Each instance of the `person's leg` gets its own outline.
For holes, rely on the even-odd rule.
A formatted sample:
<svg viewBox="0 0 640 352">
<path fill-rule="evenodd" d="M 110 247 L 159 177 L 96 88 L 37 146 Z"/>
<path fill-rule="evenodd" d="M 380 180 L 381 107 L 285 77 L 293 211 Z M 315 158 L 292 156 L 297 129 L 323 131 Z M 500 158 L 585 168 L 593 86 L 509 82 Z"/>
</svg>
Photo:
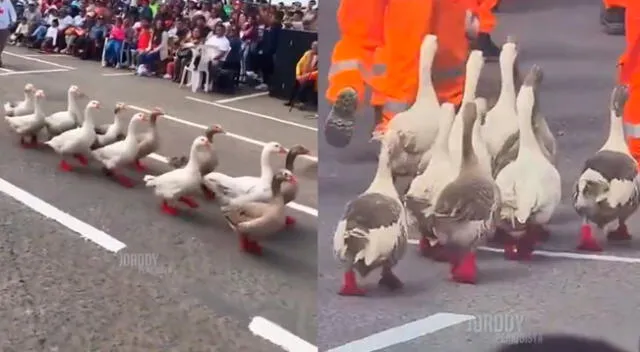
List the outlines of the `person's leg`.
<svg viewBox="0 0 640 352">
<path fill-rule="evenodd" d="M 289 106 L 293 105 L 294 102 L 298 96 L 298 93 L 301 88 L 301 86 L 300 81 L 297 80 L 296 79 L 289 98 L 287 102 L 284 103 L 285 106 Z"/>
<path fill-rule="evenodd" d="M 500 48 L 492 41 L 491 34 L 495 29 L 497 22 L 493 9 L 497 4 L 498 0 L 476 0 L 477 2 L 476 12 L 479 22 L 479 31 L 477 41 L 478 46 L 486 60 L 498 60 L 500 52 Z"/>
<path fill-rule="evenodd" d="M 105 66 L 109 66 L 113 65 L 115 54 L 115 40 L 110 39 L 112 40 L 108 40 L 104 50 L 104 59 L 105 59 L 103 63 Z"/>
<path fill-rule="evenodd" d="M 332 108 L 327 117 L 324 128 L 324 133 L 326 141 L 335 147 L 344 147 L 350 143 L 355 123 L 355 114 L 358 107 L 363 101 L 365 92 L 365 81 L 363 76 L 369 73 L 373 68 L 373 60 L 375 49 L 383 45 L 383 17 L 388 0 L 371 0 L 367 6 L 362 6 L 362 0 L 341 0 L 337 15 L 337 19 L 341 37 L 334 45 L 328 77 L 328 86 L 325 95 Z"/>
<path fill-rule="evenodd" d="M 602 25 L 605 32 L 610 35 L 624 35 L 625 29 L 625 11 L 627 0 L 603 0 L 600 16 L 600 22 Z"/>
<path fill-rule="evenodd" d="M 10 35 L 10 31 L 7 29 L 0 29 L 0 67 L 2 67 L 3 66 L 2 55 L 8 39 Z"/>
<path fill-rule="evenodd" d="M 114 41 L 113 48 L 112 47 L 113 53 L 113 61 L 112 65 L 117 68 L 122 58 L 122 54 L 123 42 L 119 41 Z"/>
<path fill-rule="evenodd" d="M 640 58 L 637 57 L 640 55 L 640 21 L 640 4 L 631 0 L 626 8 L 625 21 L 627 25 L 625 34 L 626 40 L 626 50 L 621 60 L 621 75 L 620 79 L 621 83 L 629 85 L 629 97 L 625 105 L 623 118 L 625 126 L 625 134 L 628 140 L 628 145 L 631 153 L 636 160 L 640 163 Z"/>
</svg>

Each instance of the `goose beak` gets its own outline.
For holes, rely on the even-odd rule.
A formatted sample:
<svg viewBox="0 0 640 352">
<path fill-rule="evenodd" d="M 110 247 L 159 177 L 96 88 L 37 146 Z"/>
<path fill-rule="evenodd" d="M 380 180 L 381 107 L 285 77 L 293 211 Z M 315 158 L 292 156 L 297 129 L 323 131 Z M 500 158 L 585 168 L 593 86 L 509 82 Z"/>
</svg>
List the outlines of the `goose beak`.
<svg viewBox="0 0 640 352">
<path fill-rule="evenodd" d="M 286 148 L 282 147 L 280 147 L 279 152 L 281 154 L 286 154 L 288 152 Z"/>
<path fill-rule="evenodd" d="M 296 177 L 293 175 L 291 175 L 288 179 L 289 182 L 294 185 L 298 182 Z"/>
</svg>

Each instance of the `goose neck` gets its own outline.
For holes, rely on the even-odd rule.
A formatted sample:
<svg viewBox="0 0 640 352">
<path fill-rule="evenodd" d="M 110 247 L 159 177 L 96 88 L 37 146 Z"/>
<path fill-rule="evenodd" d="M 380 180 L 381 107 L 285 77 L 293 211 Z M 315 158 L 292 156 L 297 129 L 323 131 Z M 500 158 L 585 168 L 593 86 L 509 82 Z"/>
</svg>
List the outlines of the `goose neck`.
<svg viewBox="0 0 640 352">
<path fill-rule="evenodd" d="M 614 112 L 611 112 L 610 117 L 610 123 L 609 134 L 605 146 L 606 149 L 612 149 L 618 146 L 622 146 L 625 151 L 626 149 L 626 141 L 625 139 L 623 122 L 622 118 L 617 116 Z"/>
<path fill-rule="evenodd" d="M 453 122 L 452 118 L 448 116 L 442 116 L 441 119 L 435 141 L 434 142 L 434 146 L 439 150 L 445 152 L 449 152 L 449 138 Z"/>
<path fill-rule="evenodd" d="M 82 124 L 82 128 L 93 131 L 95 127 L 94 124 L 93 115 L 93 111 L 90 109 L 86 109 L 85 112 L 85 116 L 84 120 Z"/>
<path fill-rule="evenodd" d="M 291 151 L 290 150 L 286 156 L 285 163 L 285 168 L 290 171 L 293 171 L 295 159 L 297 158 L 298 154 L 294 152 Z"/>
<path fill-rule="evenodd" d="M 189 159 L 187 163 L 184 168 L 185 169 L 190 171 L 199 173 L 199 165 L 197 155 L 197 146 L 193 145 L 190 151 Z"/>
<path fill-rule="evenodd" d="M 525 108 L 521 109 L 517 112 L 518 116 L 519 138 L 519 147 L 521 151 L 525 150 L 529 150 L 538 152 L 542 152 L 538 144 L 536 136 L 533 129 L 533 118 L 534 106 L 535 102 L 530 102 Z"/>
<path fill-rule="evenodd" d="M 506 63 L 500 65 L 501 79 L 501 89 L 499 95 L 498 102 L 511 102 L 515 107 L 515 102 L 516 96 L 514 75 L 515 63 L 513 59 L 508 59 Z"/>
<path fill-rule="evenodd" d="M 435 89 L 433 85 L 432 78 L 432 72 L 434 56 L 434 53 L 429 52 L 427 55 L 421 55 L 420 59 L 419 82 L 417 95 L 415 100 L 424 100 L 431 99 L 437 101 L 437 97 Z"/>
<path fill-rule="evenodd" d="M 463 125 L 462 142 L 462 154 L 461 173 L 466 172 L 470 170 L 475 168 L 478 164 L 478 159 L 473 147 L 473 138 L 475 122 L 465 121 Z"/>
<path fill-rule="evenodd" d="M 38 101 L 35 102 L 35 106 L 34 109 L 35 109 L 34 113 L 37 119 L 40 120 L 44 120 L 45 118 L 45 114 L 42 106 L 42 102 L 38 100 Z"/>
<path fill-rule="evenodd" d="M 395 189 L 394 187 L 392 171 L 390 165 L 390 149 L 383 144 L 380 151 L 378 164 L 374 178 L 368 190 L 383 189 L 381 190 L 390 189 Z"/>
<path fill-rule="evenodd" d="M 480 75 L 480 70 L 475 68 L 467 68 L 467 72 L 466 72 L 464 89 L 462 101 L 465 102 L 472 102 L 476 97 L 477 88 Z"/>
<path fill-rule="evenodd" d="M 273 171 L 269 161 L 270 152 L 268 149 L 264 148 L 261 154 L 260 162 L 261 170 L 261 179 L 266 182 L 270 182 L 269 181 L 273 176 Z"/>
</svg>

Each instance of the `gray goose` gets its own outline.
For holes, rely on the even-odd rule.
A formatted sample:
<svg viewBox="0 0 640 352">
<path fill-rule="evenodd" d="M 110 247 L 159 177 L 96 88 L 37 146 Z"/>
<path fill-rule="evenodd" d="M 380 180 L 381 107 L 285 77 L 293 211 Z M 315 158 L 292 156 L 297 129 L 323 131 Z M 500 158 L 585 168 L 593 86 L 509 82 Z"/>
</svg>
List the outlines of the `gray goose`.
<svg viewBox="0 0 640 352">
<path fill-rule="evenodd" d="M 150 114 L 149 118 L 150 124 L 150 130 L 137 136 L 138 144 L 138 151 L 133 165 L 139 172 L 144 172 L 148 169 L 139 161 L 143 158 L 157 151 L 159 144 L 159 139 L 157 127 L 157 118 L 165 114 L 159 109 L 154 109 Z"/>
<path fill-rule="evenodd" d="M 289 170 L 281 170 L 272 177 L 271 186 L 272 196 L 269 202 L 248 202 L 237 205 L 225 206 L 221 208 L 224 216 L 231 228 L 238 234 L 240 241 L 240 246 L 243 251 L 256 255 L 262 255 L 262 247 L 257 242 L 277 233 L 283 229 L 282 225 L 285 220 L 284 199 L 281 189 L 283 183 L 297 183 L 295 176 Z"/>
<path fill-rule="evenodd" d="M 301 145 L 296 145 L 291 147 L 287 153 L 285 160 L 285 169 L 286 169 L 293 173 L 294 171 L 294 163 L 296 158 L 300 155 L 307 155 L 311 152 L 308 149 Z M 289 182 L 282 185 L 282 193 L 284 198 L 285 204 L 287 204 L 295 199 L 298 191 L 298 184 Z M 285 225 L 287 226 L 291 226 L 295 225 L 296 219 L 291 216 L 286 216 Z"/>
<path fill-rule="evenodd" d="M 610 125 L 609 136 L 601 149 L 585 162 L 583 170 L 574 188 L 573 199 L 574 208 L 583 220 L 580 242 L 578 249 L 589 251 L 602 251 L 601 247 L 592 233 L 591 223 L 596 225 L 599 230 L 605 232 L 609 240 L 627 240 L 631 239 L 625 223 L 629 216 L 636 211 L 640 202 L 640 191 L 638 181 L 637 163 L 630 153 L 624 135 L 622 118 L 624 106 L 628 97 L 628 91 L 626 87 L 616 86 L 612 92 L 610 104 Z M 618 227 L 614 231 L 617 222 Z"/>
<path fill-rule="evenodd" d="M 485 238 L 495 231 L 500 201 L 500 194 L 496 185 L 489 175 L 484 172 L 473 149 L 472 139 L 474 125 L 477 115 L 475 102 L 468 102 L 464 108 L 462 116 L 463 121 L 462 160 L 460 172 L 456 179 L 446 186 L 440 194 L 436 203 L 433 220 L 433 229 L 438 241 L 444 245 L 449 252 L 452 279 L 457 282 L 475 284 L 477 277 L 476 256 L 475 251 Z"/>
<path fill-rule="evenodd" d="M 391 163 L 391 153 L 401 142 L 403 132 L 391 130 L 379 137 L 382 141 L 377 170 L 373 180 L 367 190 L 348 203 L 334 234 L 334 253 L 336 257 L 344 266 L 344 273 L 343 284 L 339 294 L 349 296 L 359 296 L 364 295 L 365 291 L 358 287 L 355 272 L 365 277 L 378 267 L 382 267 L 382 276 L 378 284 L 392 290 L 400 288 L 404 285 L 395 275 L 392 270 L 405 253 L 408 236 L 405 210 L 393 182 Z"/>
</svg>

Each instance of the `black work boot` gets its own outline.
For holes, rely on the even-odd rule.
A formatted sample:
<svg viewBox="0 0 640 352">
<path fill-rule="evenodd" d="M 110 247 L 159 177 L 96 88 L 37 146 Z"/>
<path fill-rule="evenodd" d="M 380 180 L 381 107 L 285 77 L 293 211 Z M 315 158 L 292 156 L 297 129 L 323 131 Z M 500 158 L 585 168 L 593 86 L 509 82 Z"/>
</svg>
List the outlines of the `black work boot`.
<svg viewBox="0 0 640 352">
<path fill-rule="evenodd" d="M 482 51 L 485 60 L 490 61 L 497 61 L 499 58 L 501 49 L 494 43 L 489 33 L 479 33 L 477 39 L 477 48 Z"/>
<path fill-rule="evenodd" d="M 605 8 L 604 3 L 601 5 L 600 20 L 603 27 L 605 33 L 612 35 L 625 35 L 625 8 L 617 7 Z"/>
<path fill-rule="evenodd" d="M 353 135 L 355 120 L 355 114 L 358 107 L 358 94 L 354 88 L 347 87 L 340 92 L 325 123 L 324 132 L 326 141 L 331 145 L 338 148 L 344 148 L 349 144 Z"/>
</svg>

